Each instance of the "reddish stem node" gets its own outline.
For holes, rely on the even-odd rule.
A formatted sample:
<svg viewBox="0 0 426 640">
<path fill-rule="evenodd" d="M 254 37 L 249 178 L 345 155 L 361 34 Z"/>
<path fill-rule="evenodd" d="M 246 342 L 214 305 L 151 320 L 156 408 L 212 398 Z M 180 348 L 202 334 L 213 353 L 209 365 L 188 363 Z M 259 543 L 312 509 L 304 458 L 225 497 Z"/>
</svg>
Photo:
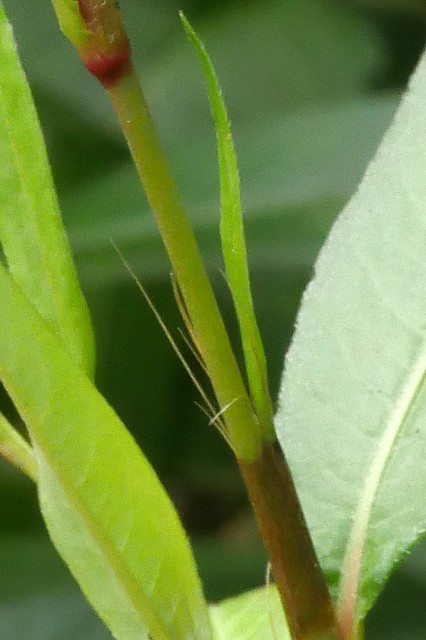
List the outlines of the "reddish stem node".
<svg viewBox="0 0 426 640">
<path fill-rule="evenodd" d="M 88 55 L 83 56 L 83 61 L 86 67 L 101 83 L 105 89 L 109 89 L 113 86 L 123 77 L 131 73 L 130 47 L 127 41 L 118 48 L 113 51 L 108 52 L 96 51 Z"/>
<path fill-rule="evenodd" d="M 88 38 L 84 46 L 79 48 L 79 52 L 86 67 L 101 83 L 106 89 L 110 89 L 123 77 L 131 72 L 130 45 L 124 28 L 122 16 L 115 0 L 77 0 L 81 16 L 87 28 Z"/>
</svg>

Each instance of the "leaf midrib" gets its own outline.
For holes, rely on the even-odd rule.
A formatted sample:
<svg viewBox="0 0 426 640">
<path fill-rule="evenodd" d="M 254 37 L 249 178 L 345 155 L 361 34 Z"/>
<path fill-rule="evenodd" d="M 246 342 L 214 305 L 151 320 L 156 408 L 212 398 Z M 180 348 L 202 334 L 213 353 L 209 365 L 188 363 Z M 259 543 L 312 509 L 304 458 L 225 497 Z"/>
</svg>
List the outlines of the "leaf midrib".
<svg viewBox="0 0 426 640">
<path fill-rule="evenodd" d="M 167 640 L 169 636 L 168 632 L 161 619 L 158 615 L 147 615 L 148 610 L 155 609 L 149 605 L 149 599 L 144 592 L 137 578 L 128 563 L 116 549 L 116 546 L 99 520 L 92 515 L 90 507 L 76 489 L 73 482 L 56 461 L 56 456 L 53 460 L 48 446 L 41 445 L 42 438 L 35 439 L 36 449 L 40 449 L 41 456 L 49 467 L 55 478 L 77 513 L 77 517 L 81 518 L 93 543 L 103 557 L 106 564 L 110 567 L 138 618 L 142 620 L 142 624 L 146 623 L 151 634 L 155 632 L 155 636 Z"/>
<path fill-rule="evenodd" d="M 395 406 L 388 420 L 376 452 L 369 467 L 355 510 L 352 527 L 350 532 L 342 566 L 342 577 L 339 592 L 339 606 L 340 618 L 343 627 L 349 633 L 355 627 L 357 599 L 360 582 L 362 563 L 362 558 L 366 543 L 368 530 L 374 504 L 388 462 L 397 439 L 403 429 L 413 404 L 421 389 L 426 377 L 426 339 L 420 345 L 419 354 L 411 371 L 404 383 Z"/>
</svg>

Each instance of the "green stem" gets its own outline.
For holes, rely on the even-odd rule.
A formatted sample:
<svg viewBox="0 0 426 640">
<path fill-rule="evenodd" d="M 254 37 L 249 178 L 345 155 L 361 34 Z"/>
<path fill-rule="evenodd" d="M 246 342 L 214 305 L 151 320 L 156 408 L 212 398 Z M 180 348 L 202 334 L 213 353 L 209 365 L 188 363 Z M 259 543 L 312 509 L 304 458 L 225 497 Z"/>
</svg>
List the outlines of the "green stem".
<svg viewBox="0 0 426 640">
<path fill-rule="evenodd" d="M 340 640 L 333 604 L 313 547 L 287 463 L 277 447 L 261 440 L 261 435 L 250 405 L 209 280 L 206 275 L 194 235 L 169 172 L 157 135 L 138 81 L 133 73 L 127 74 L 112 86 L 106 87 L 125 134 L 151 206 L 155 215 L 199 342 L 210 378 L 221 406 L 229 406 L 224 415 L 229 433 L 268 554 L 294 640 Z"/>
<path fill-rule="evenodd" d="M 149 202 L 155 216 L 194 330 L 221 412 L 221 417 L 226 427 L 226 436 L 236 455 L 247 462 L 255 460 L 261 449 L 263 436 L 235 358 L 210 282 L 207 276 L 194 234 L 169 171 L 159 139 L 138 80 L 130 60 L 130 49 L 118 3 L 114 0 L 53 0 L 61 27 L 77 48 L 86 67 L 101 83 L 108 93 L 127 141 Z"/>
<path fill-rule="evenodd" d="M 149 202 L 158 224 L 200 349 L 226 425 L 226 435 L 236 455 L 271 562 L 272 568 L 286 612 L 293 640 L 341 640 L 330 595 L 310 538 L 287 464 L 283 456 L 262 432 L 243 381 L 209 280 L 191 227 L 170 172 L 146 102 L 129 57 L 130 50 L 114 0 L 78 0 L 82 16 L 92 35 L 80 47 L 78 39 L 79 27 L 75 25 L 75 43 L 87 67 L 98 79 L 107 91 L 126 138 Z M 67 0 L 53 0 L 62 10 L 67 4 Z"/>
<path fill-rule="evenodd" d="M 35 482 L 37 482 L 37 464 L 31 447 L 27 442 L 13 427 L 1 413 L 0 415 L 0 454 L 6 459 L 13 464 L 31 478 Z"/>
<path fill-rule="evenodd" d="M 262 436 L 229 341 L 228 336 L 189 221 L 170 173 L 151 117 L 137 78 L 133 70 L 106 88 L 126 138 L 152 210 L 155 216 L 177 280 L 199 343 L 208 373 L 220 406 L 224 411 L 223 418 L 227 427 L 227 435 L 237 456 L 248 462 L 255 460 L 260 450 Z"/>
</svg>

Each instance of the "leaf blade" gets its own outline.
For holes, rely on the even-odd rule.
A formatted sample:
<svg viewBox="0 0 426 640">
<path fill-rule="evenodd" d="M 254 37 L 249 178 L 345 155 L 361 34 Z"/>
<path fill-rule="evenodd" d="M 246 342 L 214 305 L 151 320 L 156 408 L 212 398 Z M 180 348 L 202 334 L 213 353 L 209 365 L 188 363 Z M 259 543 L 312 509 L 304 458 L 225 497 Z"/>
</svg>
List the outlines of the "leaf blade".
<svg viewBox="0 0 426 640">
<path fill-rule="evenodd" d="M 256 640 L 260 638 L 264 640 L 291 640 L 276 586 L 271 586 L 253 590 L 223 601 L 216 605 L 210 606 L 210 614 L 215 633 L 215 640 Z"/>
<path fill-rule="evenodd" d="M 59 208 L 41 131 L 31 94 L 18 58 L 13 36 L 3 8 L 0 3 L 0 58 L 2 62 L 2 72 L 0 76 L 0 145 L 2 156 L 0 176 L 0 241 L 10 270 L 15 280 L 38 310 L 58 333 L 68 349 L 87 371 L 94 372 L 94 340 L 88 309 L 80 289 L 70 250 L 60 216 Z"/>
<path fill-rule="evenodd" d="M 425 449 L 421 402 L 425 400 L 424 270 L 421 258 L 426 238 L 422 212 L 426 194 L 421 178 L 421 168 L 426 160 L 426 147 L 418 132 L 423 130 L 426 121 L 421 107 L 426 95 L 426 62 L 423 58 L 390 129 L 358 190 L 336 223 L 317 263 L 315 276 L 304 297 L 292 346 L 287 356 L 277 420 L 280 441 L 288 456 L 321 560 L 340 602 L 341 617 L 348 633 L 359 623 L 373 603 L 394 565 L 419 536 L 426 525 L 421 486 L 426 480 L 420 461 Z"/>
<path fill-rule="evenodd" d="M 0 287 L 3 303 L 1 318 L 0 373 L 7 390 L 26 421 L 31 434 L 39 466 L 39 485 L 42 506 L 53 540 L 85 592 L 89 600 L 119 640 L 145 637 L 147 628 L 154 639 L 210 638 L 207 610 L 188 541 L 169 499 L 150 466 L 118 418 L 86 377 L 67 354 L 46 324 L 34 311 L 4 267 L 0 267 Z"/>
<path fill-rule="evenodd" d="M 221 211 L 220 232 L 223 255 L 227 277 L 239 323 L 247 374 L 253 403 L 266 438 L 274 442 L 275 438 L 272 416 L 272 406 L 269 393 L 266 358 L 255 315 L 251 291 L 241 200 L 239 170 L 228 116 L 218 79 L 211 61 L 205 48 L 185 16 L 181 12 L 180 16 L 187 35 L 197 54 L 203 71 L 216 131 L 219 166 Z"/>
</svg>

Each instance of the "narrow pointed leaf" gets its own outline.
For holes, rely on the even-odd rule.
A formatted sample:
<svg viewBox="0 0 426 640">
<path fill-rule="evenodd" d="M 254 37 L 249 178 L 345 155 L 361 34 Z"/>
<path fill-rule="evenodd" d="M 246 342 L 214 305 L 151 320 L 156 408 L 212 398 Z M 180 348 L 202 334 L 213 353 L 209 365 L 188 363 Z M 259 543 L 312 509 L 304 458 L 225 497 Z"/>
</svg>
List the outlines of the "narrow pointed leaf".
<svg viewBox="0 0 426 640">
<path fill-rule="evenodd" d="M 78 363 L 89 372 L 93 372 L 94 348 L 91 324 L 86 304 L 79 286 L 67 239 L 63 227 L 43 139 L 31 95 L 18 58 L 11 30 L 0 3 L 0 242 L 11 273 L 30 301 L 50 324 Z"/>
<path fill-rule="evenodd" d="M 233 299 L 239 323 L 248 378 L 254 405 L 266 436 L 272 440 L 275 439 L 272 417 L 272 407 L 269 395 L 265 354 L 254 311 L 250 284 L 240 191 L 240 180 L 236 155 L 229 120 L 216 73 L 206 50 L 194 30 L 182 13 L 181 19 L 187 34 L 199 58 L 204 75 L 216 131 L 218 151 L 221 192 L 221 216 L 220 231 L 226 274 Z"/>
<path fill-rule="evenodd" d="M 118 640 L 143 640 L 149 633 L 153 640 L 210 640 L 210 630 L 207 612 L 190 547 L 173 506 L 152 469 L 124 426 L 87 377 L 68 355 L 43 319 L 33 309 L 5 269 L 0 266 L 0 287 L 2 303 L 0 318 L 0 377 L 29 428 L 38 462 L 40 499 L 43 513 L 53 541 L 92 604 Z"/>
<path fill-rule="evenodd" d="M 426 163 L 426 58 L 422 58 L 396 116 L 358 190 L 336 223 L 316 265 L 316 274 L 304 297 L 293 342 L 287 357 L 276 422 L 280 440 L 288 457 L 321 561 L 339 600 L 340 614 L 347 632 L 363 618 L 379 593 L 386 578 L 396 563 L 425 530 L 426 442 L 426 182 L 424 178 Z"/>
<path fill-rule="evenodd" d="M 213 626 L 215 640 L 290 640 L 290 636 L 279 596 L 275 586 L 257 589 L 223 601 L 217 605 L 210 606 L 210 615 Z"/>
</svg>

